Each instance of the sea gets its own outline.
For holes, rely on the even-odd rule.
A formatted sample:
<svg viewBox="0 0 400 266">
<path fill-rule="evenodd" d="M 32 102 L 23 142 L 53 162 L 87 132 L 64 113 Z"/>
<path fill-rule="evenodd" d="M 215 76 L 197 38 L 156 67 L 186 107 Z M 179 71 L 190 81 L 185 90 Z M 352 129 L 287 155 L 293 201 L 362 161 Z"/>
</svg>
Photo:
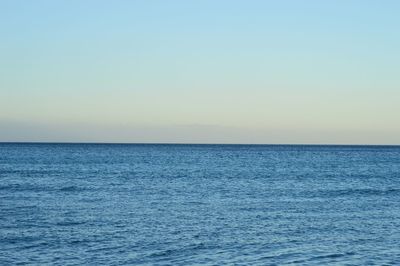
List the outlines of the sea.
<svg viewBox="0 0 400 266">
<path fill-rule="evenodd" d="M 251 145 L 109 144 L 1 143 L 0 148 L 0 265 L 400 265 L 400 146 Z"/>
</svg>

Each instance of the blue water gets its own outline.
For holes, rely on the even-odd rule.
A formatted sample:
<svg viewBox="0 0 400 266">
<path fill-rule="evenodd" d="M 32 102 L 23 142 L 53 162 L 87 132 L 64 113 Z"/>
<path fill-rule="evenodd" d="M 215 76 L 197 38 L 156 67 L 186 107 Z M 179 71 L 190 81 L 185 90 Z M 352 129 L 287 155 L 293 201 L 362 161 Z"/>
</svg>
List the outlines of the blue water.
<svg viewBox="0 0 400 266">
<path fill-rule="evenodd" d="M 0 144 L 0 265 L 30 264 L 35 265 L 189 265 L 193 264 L 214 265 L 323 265 L 400 265 L 400 147 L 380 146 L 268 146 L 232 145 L 131 145 L 71 144 Z"/>
</svg>

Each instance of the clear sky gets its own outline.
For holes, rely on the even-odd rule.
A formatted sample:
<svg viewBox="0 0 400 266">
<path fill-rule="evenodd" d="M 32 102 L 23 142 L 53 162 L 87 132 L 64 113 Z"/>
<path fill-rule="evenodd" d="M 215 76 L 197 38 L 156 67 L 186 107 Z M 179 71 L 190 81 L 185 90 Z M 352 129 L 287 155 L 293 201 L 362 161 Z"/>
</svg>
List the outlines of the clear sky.
<svg viewBox="0 0 400 266">
<path fill-rule="evenodd" d="M 303 0 L 256 1 L 248 0 L 158 0 L 125 1 L 53 0 L 44 1 L 0 0 L 0 141 L 60 141 L 233 143 L 295 143 L 400 144 L 400 1 L 378 0 Z"/>
</svg>

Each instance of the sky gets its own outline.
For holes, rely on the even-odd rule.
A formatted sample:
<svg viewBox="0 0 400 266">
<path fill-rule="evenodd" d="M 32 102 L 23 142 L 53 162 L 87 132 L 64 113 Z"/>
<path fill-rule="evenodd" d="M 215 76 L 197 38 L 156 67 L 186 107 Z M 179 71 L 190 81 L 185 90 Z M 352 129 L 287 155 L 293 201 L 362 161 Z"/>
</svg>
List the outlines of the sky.
<svg viewBox="0 0 400 266">
<path fill-rule="evenodd" d="M 103 1 L 99 0 L 0 0 L 0 141 L 182 143 L 346 144 L 400 144 L 400 15 L 400 1 L 340 0 L 282 0 L 278 1 L 232 0 L 130 0 Z"/>
</svg>

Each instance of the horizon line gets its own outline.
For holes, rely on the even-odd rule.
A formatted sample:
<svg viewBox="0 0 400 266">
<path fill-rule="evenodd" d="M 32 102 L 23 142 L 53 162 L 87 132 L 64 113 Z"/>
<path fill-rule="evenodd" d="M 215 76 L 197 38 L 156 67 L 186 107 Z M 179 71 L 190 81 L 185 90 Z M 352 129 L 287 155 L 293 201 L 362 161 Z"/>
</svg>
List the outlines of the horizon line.
<svg viewBox="0 0 400 266">
<path fill-rule="evenodd" d="M 340 143 L 336 144 L 332 143 L 274 143 L 200 143 L 192 142 L 194 143 L 186 142 L 114 142 L 80 141 L 0 141 L 0 144 L 70 144 L 77 145 L 81 144 L 102 145 L 200 145 L 227 145 L 231 146 L 235 145 L 240 146 L 377 146 L 396 147 L 400 147 L 400 144 L 346 144 Z"/>
</svg>

